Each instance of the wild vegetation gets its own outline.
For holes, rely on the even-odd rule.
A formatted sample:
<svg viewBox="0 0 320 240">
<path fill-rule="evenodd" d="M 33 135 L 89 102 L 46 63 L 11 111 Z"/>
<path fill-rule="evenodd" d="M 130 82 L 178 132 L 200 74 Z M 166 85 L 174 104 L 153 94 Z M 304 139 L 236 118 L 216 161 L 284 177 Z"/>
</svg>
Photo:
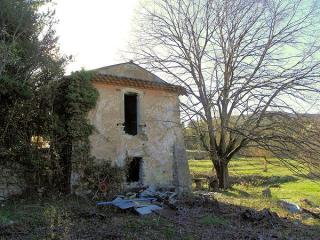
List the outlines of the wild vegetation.
<svg viewBox="0 0 320 240">
<path fill-rule="evenodd" d="M 28 187 L 32 189 L 36 188 L 38 181 L 41 175 L 40 172 L 47 167 L 46 163 L 42 161 L 43 151 L 39 151 L 38 147 L 46 138 L 50 133 L 51 129 L 50 124 L 53 93 L 51 87 L 52 83 L 63 76 L 64 72 L 64 66 L 68 59 L 64 56 L 60 55 L 54 28 L 55 21 L 53 17 L 54 12 L 50 9 L 46 7 L 51 1 L 36 0 L 34 1 L 4 0 L 0 2 L 0 99 L 0 163 L 1 167 L 12 167 L 17 170 L 16 164 L 22 165 L 25 170 L 21 177 L 26 178 Z"/>
<path fill-rule="evenodd" d="M 91 164 L 92 160 L 90 153 L 89 137 L 93 131 L 93 127 L 89 122 L 87 118 L 87 114 L 95 105 L 98 97 L 98 93 L 91 83 L 92 74 L 83 70 L 82 71 L 73 73 L 68 77 L 62 78 L 57 84 L 54 98 L 52 115 L 54 119 L 52 126 L 52 133 L 49 137 L 50 143 L 51 160 L 59 164 L 61 170 L 59 179 L 61 179 L 60 185 L 60 189 L 66 193 L 70 193 L 70 182 L 72 167 L 74 171 L 80 169 L 84 169 Z"/>
<path fill-rule="evenodd" d="M 65 59 L 58 55 L 57 50 L 55 33 L 52 27 L 53 25 L 52 12 L 38 12 L 44 1 L 33 1 L 32 3 L 25 1 L 9 1 L 5 0 L 0 2 L 0 54 L 1 58 L 0 67 L 0 82 L 1 86 L 0 99 L 1 123 L 0 132 L 0 145 L 1 149 L 0 154 L 1 162 L 13 159 L 32 159 L 32 149 L 30 146 L 30 140 L 33 135 L 43 135 L 47 130 L 44 119 L 48 117 L 46 113 L 46 98 L 51 95 L 48 86 L 49 82 L 53 81 L 62 76 Z"/>
<path fill-rule="evenodd" d="M 90 82 L 91 73 L 85 71 L 75 72 L 68 77 L 64 77 L 64 67 L 69 59 L 59 53 L 57 38 L 54 28 L 55 23 L 54 12 L 50 0 L 35 0 L 31 1 L 9 0 L 2 0 L 0 4 L 0 135 L 0 167 L 18 169 L 17 165 L 23 170 L 20 177 L 27 180 L 28 191 L 55 191 L 70 192 L 71 161 L 75 162 L 74 167 L 90 163 L 88 139 L 93 129 L 86 117 L 89 110 L 94 107 L 98 96 L 97 92 Z"/>
</svg>

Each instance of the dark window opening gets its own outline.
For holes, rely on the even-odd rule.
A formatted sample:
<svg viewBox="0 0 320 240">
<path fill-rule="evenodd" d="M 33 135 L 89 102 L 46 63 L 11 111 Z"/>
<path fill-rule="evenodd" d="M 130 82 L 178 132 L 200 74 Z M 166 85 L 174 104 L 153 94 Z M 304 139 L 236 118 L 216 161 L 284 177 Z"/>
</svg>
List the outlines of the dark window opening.
<svg viewBox="0 0 320 240">
<path fill-rule="evenodd" d="M 138 157 L 134 157 L 128 165 L 127 180 L 127 182 L 139 182 L 140 180 L 141 173 L 142 167 L 142 158 Z"/>
<path fill-rule="evenodd" d="M 136 135 L 137 133 L 137 120 L 138 116 L 137 112 L 138 108 L 137 103 L 137 98 L 138 98 L 137 94 L 133 93 L 128 93 L 124 95 L 124 102 L 125 114 L 125 118 L 124 129 L 125 133 L 132 135 Z"/>
</svg>

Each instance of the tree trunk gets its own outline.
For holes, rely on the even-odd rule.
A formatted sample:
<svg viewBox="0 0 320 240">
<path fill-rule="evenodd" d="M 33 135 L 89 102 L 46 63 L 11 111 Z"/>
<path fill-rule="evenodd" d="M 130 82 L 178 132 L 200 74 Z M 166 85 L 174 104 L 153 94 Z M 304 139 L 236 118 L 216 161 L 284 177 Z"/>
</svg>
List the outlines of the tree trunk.
<svg viewBox="0 0 320 240">
<path fill-rule="evenodd" d="M 264 157 L 264 167 L 263 171 L 266 172 L 268 171 L 267 164 L 267 159 L 265 155 Z"/>
<path fill-rule="evenodd" d="M 228 167 L 228 163 L 224 162 L 226 161 L 218 161 L 214 162 L 214 166 L 218 180 L 220 190 L 221 189 L 226 189 L 230 187 L 229 176 Z"/>
</svg>

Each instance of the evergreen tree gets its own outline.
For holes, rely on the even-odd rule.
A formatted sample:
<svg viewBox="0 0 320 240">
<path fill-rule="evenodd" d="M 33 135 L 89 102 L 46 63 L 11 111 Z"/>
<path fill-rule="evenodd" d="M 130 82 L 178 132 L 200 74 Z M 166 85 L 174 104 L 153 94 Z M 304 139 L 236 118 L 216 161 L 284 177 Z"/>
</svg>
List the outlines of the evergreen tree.
<svg viewBox="0 0 320 240">
<path fill-rule="evenodd" d="M 35 149 L 31 143 L 32 136 L 46 136 L 50 130 L 50 114 L 52 90 L 51 86 L 55 81 L 63 76 L 64 72 L 63 68 L 67 58 L 60 55 L 54 28 L 56 22 L 54 18 L 54 12 L 49 7 L 52 1 L 46 0 L 1 0 L 0 3 L 0 164 L 16 162 L 30 167 L 35 158 Z"/>
</svg>

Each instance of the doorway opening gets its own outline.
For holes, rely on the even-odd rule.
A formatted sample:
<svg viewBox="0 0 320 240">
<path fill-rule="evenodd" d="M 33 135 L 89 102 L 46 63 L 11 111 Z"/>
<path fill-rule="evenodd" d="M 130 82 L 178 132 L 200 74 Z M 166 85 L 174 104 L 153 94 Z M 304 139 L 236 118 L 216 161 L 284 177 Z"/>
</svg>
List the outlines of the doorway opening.
<svg viewBox="0 0 320 240">
<path fill-rule="evenodd" d="M 130 183 L 135 182 L 139 182 L 141 181 L 142 171 L 142 158 L 140 157 L 133 157 L 131 161 L 128 163 L 127 176 L 127 182 Z"/>
</svg>

